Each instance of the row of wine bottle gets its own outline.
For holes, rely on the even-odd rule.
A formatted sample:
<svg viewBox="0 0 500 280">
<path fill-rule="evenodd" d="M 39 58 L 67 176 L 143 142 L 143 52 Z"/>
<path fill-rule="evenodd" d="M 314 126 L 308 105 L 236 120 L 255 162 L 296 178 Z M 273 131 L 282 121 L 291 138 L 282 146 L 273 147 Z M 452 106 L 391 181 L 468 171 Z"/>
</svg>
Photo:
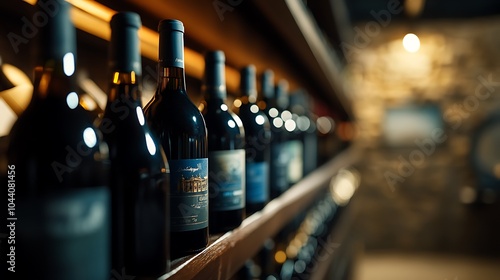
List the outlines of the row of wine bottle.
<svg viewBox="0 0 500 280">
<path fill-rule="evenodd" d="M 183 24 L 177 20 L 164 20 L 159 23 L 158 89 L 152 99 L 143 107 L 141 101 L 141 59 L 138 33 L 141 23 L 139 15 L 131 12 L 119 12 L 112 17 L 108 64 L 109 74 L 108 100 L 103 115 L 96 121 L 80 105 L 75 85 L 76 53 L 75 30 L 70 20 L 68 2 L 60 0 L 40 0 L 38 6 L 55 11 L 40 30 L 40 62 L 35 69 L 34 92 L 30 103 L 11 129 L 7 154 L 9 166 L 15 166 L 16 207 L 19 218 L 16 230 L 18 241 L 16 259 L 16 278 L 23 279 L 34 276 L 41 279 L 109 279 L 110 275 L 158 276 L 169 270 L 170 259 L 200 252 L 208 245 L 209 229 L 211 233 L 224 232 L 238 227 L 246 215 L 262 209 L 270 198 L 275 198 L 303 176 L 304 170 L 303 156 L 317 153 L 312 133 L 301 133 L 314 125 L 308 118 L 287 110 L 286 83 L 281 83 L 274 87 L 272 71 L 265 71 L 262 81 L 264 103 L 257 104 L 256 69 L 252 65 L 241 70 L 241 98 L 234 114 L 225 103 L 226 91 L 224 71 L 225 57 L 222 51 L 208 52 L 205 57 L 204 91 L 206 98 L 203 112 L 190 100 L 186 92 L 184 65 Z"/>
<path fill-rule="evenodd" d="M 340 244 L 333 242 L 331 231 L 343 210 L 343 208 L 333 200 L 331 192 L 326 192 L 316 199 L 312 207 L 299 219 L 292 225 L 288 225 L 289 231 L 279 239 L 272 241 L 267 241 L 265 245 L 256 257 L 247 261 L 245 265 L 239 271 L 239 279 L 309 279 L 318 269 L 316 266 L 325 261 L 335 253 Z"/>
</svg>

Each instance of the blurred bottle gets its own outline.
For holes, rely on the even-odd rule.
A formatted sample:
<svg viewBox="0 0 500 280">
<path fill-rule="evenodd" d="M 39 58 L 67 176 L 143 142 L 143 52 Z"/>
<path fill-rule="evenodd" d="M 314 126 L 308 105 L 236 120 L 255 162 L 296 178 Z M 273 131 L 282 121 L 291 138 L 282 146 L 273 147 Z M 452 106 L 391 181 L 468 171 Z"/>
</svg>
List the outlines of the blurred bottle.
<svg viewBox="0 0 500 280">
<path fill-rule="evenodd" d="M 256 78 L 256 71 L 255 66 L 250 65 L 241 69 L 241 79 L 240 84 L 241 98 L 237 101 L 241 102 L 238 114 L 243 124 L 245 132 L 246 154 L 246 207 L 247 213 L 252 213 L 261 209 L 266 205 L 269 199 L 269 164 L 270 154 L 269 145 L 271 138 L 269 122 L 265 114 L 261 111 L 256 103 L 257 99 Z"/>
<path fill-rule="evenodd" d="M 275 91 L 277 102 L 277 107 L 284 124 L 284 126 L 287 132 L 287 138 L 285 144 L 288 155 L 288 182 L 290 186 L 298 182 L 303 176 L 303 144 L 301 140 L 301 135 L 296 123 L 297 115 L 294 116 L 288 109 L 289 104 L 288 83 L 286 80 L 281 80 L 277 85 Z"/>
<path fill-rule="evenodd" d="M 111 177 L 110 181 L 112 218 L 112 268 L 120 274 L 124 268 L 127 275 L 157 277 L 168 270 L 169 233 L 168 228 L 168 193 L 169 189 L 166 157 L 158 142 L 146 123 L 142 108 L 140 83 L 142 71 L 138 31 L 141 25 L 139 14 L 128 12 L 114 14 L 111 20 L 111 36 L 109 58 L 110 83 L 107 104 L 100 127 L 109 146 L 111 165 Z"/>
<path fill-rule="evenodd" d="M 287 131 L 285 130 L 284 123 L 277 108 L 277 101 L 274 88 L 274 73 L 270 70 L 266 70 L 261 77 L 262 99 L 265 103 L 265 107 L 264 111 L 269 119 L 271 129 L 270 156 L 270 191 L 271 199 L 274 199 L 284 192 L 285 192 L 288 187 L 288 153 L 286 149 L 286 144 Z"/>
<path fill-rule="evenodd" d="M 15 189 L 11 197 L 15 206 L 10 217 L 16 216 L 15 227 L 16 237 L 15 272 L 9 275 L 16 279 L 109 279 L 110 272 L 109 259 L 109 239 L 110 233 L 109 208 L 110 200 L 107 182 L 109 168 L 107 162 L 107 147 L 101 140 L 100 133 L 92 124 L 92 120 L 80 105 L 74 78 L 76 51 L 75 29 L 70 19 L 69 4 L 64 1 L 49 1 L 39 0 L 38 7 L 47 7 L 58 12 L 47 18 L 47 22 L 40 30 L 40 62 L 37 68 L 38 73 L 31 102 L 16 122 L 11 131 L 8 151 L 9 187 Z"/>
<path fill-rule="evenodd" d="M 171 197 L 170 203 L 171 240 L 170 245 L 172 258 L 176 258 L 202 251 L 208 243 L 208 169 L 207 132 L 203 116 L 187 95 L 186 89 L 184 65 L 184 28 L 183 23 L 177 20 L 162 20 L 159 25 L 159 75 L 158 88 L 153 98 L 145 107 L 145 114 L 149 125 L 159 138 L 167 157 L 170 170 Z"/>
<path fill-rule="evenodd" d="M 244 131 L 238 116 L 231 114 L 225 102 L 227 96 L 225 78 L 225 57 L 223 51 L 216 51 L 205 54 L 205 71 L 203 89 L 205 95 L 206 109 L 204 113 L 208 134 L 209 170 L 209 226 L 210 232 L 216 233 L 234 229 L 240 225 L 244 217 L 245 211 L 245 168 Z"/>
<path fill-rule="evenodd" d="M 297 124 L 295 132 L 299 134 L 301 140 L 303 145 L 303 177 L 316 169 L 318 158 L 318 144 L 317 131 L 315 121 L 312 117 L 311 109 L 311 105 L 304 91 L 300 90 L 290 95 L 290 103 L 289 108 L 292 113 L 292 117 Z"/>
</svg>

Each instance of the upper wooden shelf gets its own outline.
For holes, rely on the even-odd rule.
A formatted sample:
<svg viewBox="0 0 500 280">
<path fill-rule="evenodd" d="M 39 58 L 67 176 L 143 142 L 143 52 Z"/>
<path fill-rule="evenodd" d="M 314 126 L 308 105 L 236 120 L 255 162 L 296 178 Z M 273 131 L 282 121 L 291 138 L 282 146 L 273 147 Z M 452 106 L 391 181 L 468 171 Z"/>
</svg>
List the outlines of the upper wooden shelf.
<svg viewBox="0 0 500 280">
<path fill-rule="evenodd" d="M 140 14 L 143 22 L 143 27 L 140 32 L 142 55 L 152 61 L 156 61 L 158 53 L 158 34 L 156 30 L 159 20 L 166 18 L 176 18 L 184 22 L 185 28 L 185 66 L 187 75 L 201 81 L 204 69 L 203 53 L 209 50 L 219 49 L 225 51 L 227 64 L 226 71 L 228 94 L 235 96 L 239 96 L 239 69 L 249 64 L 255 64 L 258 73 L 271 68 L 275 73 L 276 81 L 287 78 L 291 91 L 305 89 L 315 100 L 317 114 L 323 115 L 327 114 L 343 121 L 353 119 L 350 101 L 345 92 L 341 77 L 342 65 L 337 55 L 327 43 L 318 24 L 302 0 L 272 1 L 227 1 L 227 9 L 222 11 L 213 4 L 225 1 L 200 1 L 195 4 L 191 1 L 175 0 L 166 1 L 158 0 L 143 1 L 139 0 L 100 0 L 96 1 L 78 0 L 68 0 L 74 7 L 72 11 L 73 22 L 77 28 L 97 38 L 109 40 L 110 35 L 109 20 L 116 11 L 130 10 Z M 26 0 L 14 2 L 5 1 L 0 4 L 1 12 L 23 15 L 31 19 L 35 11 L 36 0 Z"/>
<path fill-rule="evenodd" d="M 235 95 L 239 95 L 239 69 L 249 64 L 255 64 L 258 74 L 269 68 L 275 72 L 276 80 L 288 79 L 291 91 L 304 89 L 311 94 L 320 106 L 329 113 L 343 120 L 352 118 L 351 104 L 346 94 L 341 77 L 342 63 L 325 38 L 318 24 L 306 5 L 300 0 L 274 1 L 198 1 L 195 5 L 192 1 L 176 0 L 150 0 L 146 1 L 138 0 L 117 1 L 113 0 L 98 0 L 98 2 L 114 10 L 130 9 L 141 14 L 145 26 L 151 30 L 155 30 L 159 20 L 166 18 L 175 18 L 184 22 L 186 46 L 193 54 L 186 58 L 186 73 L 201 80 L 204 66 L 202 55 L 205 51 L 218 49 L 225 51 L 227 64 L 226 71 L 228 92 Z M 156 43 L 153 39 L 152 54 L 155 60 L 157 54 L 154 50 Z M 192 57 L 192 62 L 187 62 Z"/>
<path fill-rule="evenodd" d="M 318 196 L 330 186 L 330 182 L 340 169 L 352 165 L 360 157 L 360 151 L 353 147 L 346 150 L 304 178 L 279 197 L 268 203 L 264 209 L 246 218 L 240 227 L 219 237 L 203 251 L 193 256 L 174 261 L 175 268 L 170 272 L 160 277 L 159 279 L 229 279 L 242 267 L 246 260 L 253 257 L 260 249 L 266 240 L 273 237 L 298 214 L 305 211 L 315 200 Z"/>
</svg>

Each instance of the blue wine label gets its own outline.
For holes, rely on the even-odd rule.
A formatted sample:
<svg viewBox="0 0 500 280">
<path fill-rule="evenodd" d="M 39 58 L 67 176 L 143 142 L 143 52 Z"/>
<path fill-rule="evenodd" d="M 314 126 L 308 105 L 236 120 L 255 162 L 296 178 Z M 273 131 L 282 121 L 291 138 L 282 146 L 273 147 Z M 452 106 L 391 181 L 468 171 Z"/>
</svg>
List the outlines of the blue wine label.
<svg viewBox="0 0 500 280">
<path fill-rule="evenodd" d="M 95 187 L 82 189 L 72 189 L 40 198 L 25 200 L 19 203 L 18 208 L 19 217 L 17 231 L 18 256 L 17 273 L 35 278 L 60 280 L 67 279 L 85 279 L 108 280 L 111 272 L 109 260 L 110 256 L 110 199 L 109 190 L 104 187 Z"/>
<path fill-rule="evenodd" d="M 287 189 L 289 184 L 288 177 L 289 154 L 287 150 L 287 146 L 282 143 L 277 143 L 272 145 L 271 151 L 271 155 L 272 159 L 271 162 L 272 166 L 270 168 L 272 169 L 271 174 L 270 180 L 271 188 L 279 193 L 283 193 Z"/>
<path fill-rule="evenodd" d="M 198 159 L 169 160 L 171 193 L 170 200 L 171 205 L 170 209 L 171 213 L 170 217 L 171 227 L 171 231 L 179 232 L 184 231 L 190 231 L 208 227 L 208 158 L 202 158 Z"/>
<path fill-rule="evenodd" d="M 303 175 L 303 146 L 301 140 L 293 140 L 287 142 L 289 156 L 290 156 L 288 168 L 288 179 L 290 183 L 295 183 L 302 179 Z"/>
<path fill-rule="evenodd" d="M 221 211 L 241 209 L 245 207 L 245 149 L 237 149 L 239 150 L 216 151 L 209 152 L 209 175 L 210 207 L 211 211 Z"/>
<path fill-rule="evenodd" d="M 269 188 L 268 177 L 269 167 L 267 162 L 246 162 L 246 201 L 250 203 L 259 203 L 266 202 L 269 197 Z"/>
</svg>

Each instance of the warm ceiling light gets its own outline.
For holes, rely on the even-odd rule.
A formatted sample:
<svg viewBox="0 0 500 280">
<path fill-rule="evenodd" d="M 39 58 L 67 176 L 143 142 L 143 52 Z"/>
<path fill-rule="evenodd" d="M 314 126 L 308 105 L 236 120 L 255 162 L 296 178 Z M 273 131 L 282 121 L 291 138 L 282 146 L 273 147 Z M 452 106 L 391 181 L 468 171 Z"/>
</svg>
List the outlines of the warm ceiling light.
<svg viewBox="0 0 500 280">
<path fill-rule="evenodd" d="M 417 35 L 416 35 L 412 33 L 409 33 L 405 35 L 403 39 L 403 45 L 406 51 L 413 53 L 417 52 L 420 48 L 420 41 Z"/>
<path fill-rule="evenodd" d="M 425 0 L 406 0 L 404 3 L 404 5 L 405 13 L 410 17 L 416 18 L 417 17 L 421 14 L 425 5 Z"/>
</svg>

